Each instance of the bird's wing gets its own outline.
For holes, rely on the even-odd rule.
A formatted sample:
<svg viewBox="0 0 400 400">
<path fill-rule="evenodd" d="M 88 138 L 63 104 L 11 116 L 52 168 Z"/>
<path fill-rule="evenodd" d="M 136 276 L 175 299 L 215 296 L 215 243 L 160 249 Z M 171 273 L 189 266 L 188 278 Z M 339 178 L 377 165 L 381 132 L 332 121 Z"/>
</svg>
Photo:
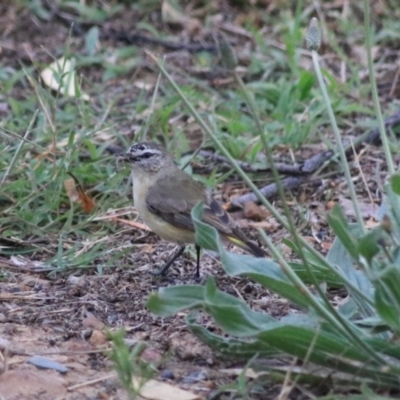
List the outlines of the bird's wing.
<svg viewBox="0 0 400 400">
<path fill-rule="evenodd" d="M 206 194 L 203 186 L 198 182 L 192 179 L 185 173 L 179 169 L 171 176 L 165 176 L 159 179 L 148 191 L 146 198 L 146 204 L 149 210 L 167 222 L 175 226 L 183 229 L 194 230 L 193 224 L 191 218 L 190 213 L 193 207 L 199 202 L 205 200 Z"/>
<path fill-rule="evenodd" d="M 146 198 L 146 203 L 148 210 L 172 225 L 179 228 L 194 231 L 194 227 L 191 217 L 191 211 L 195 205 L 202 201 L 204 202 L 202 221 L 214 227 L 224 236 L 234 243 L 258 257 L 264 257 L 266 254 L 259 246 L 248 240 L 245 234 L 219 203 L 206 193 L 203 185 L 189 177 L 182 171 L 178 169 L 173 176 L 160 178 L 153 187 L 149 189 Z"/>
<path fill-rule="evenodd" d="M 154 186 L 150 188 L 146 197 L 146 204 L 149 211 L 176 227 L 189 230 L 194 232 L 194 228 L 191 216 L 191 211 L 195 205 L 202 201 L 204 202 L 202 221 L 214 227 L 224 236 L 237 245 L 259 257 L 263 257 L 267 254 L 259 246 L 249 241 L 244 233 L 219 203 L 206 193 L 203 185 L 187 176 L 183 171 L 179 170 L 171 177 L 164 177 L 158 180 Z"/>
<path fill-rule="evenodd" d="M 241 235 L 236 233 L 237 225 L 217 201 L 208 196 L 202 184 L 192 179 L 180 169 L 177 173 L 170 177 L 164 177 L 158 180 L 156 184 L 148 191 L 146 198 L 146 203 L 149 210 L 167 222 L 175 226 L 183 229 L 194 230 L 193 223 L 191 217 L 191 211 L 194 206 L 201 201 L 204 201 L 203 215 L 202 220 L 206 223 L 216 228 L 219 232 L 237 237 L 242 239 Z"/>
</svg>

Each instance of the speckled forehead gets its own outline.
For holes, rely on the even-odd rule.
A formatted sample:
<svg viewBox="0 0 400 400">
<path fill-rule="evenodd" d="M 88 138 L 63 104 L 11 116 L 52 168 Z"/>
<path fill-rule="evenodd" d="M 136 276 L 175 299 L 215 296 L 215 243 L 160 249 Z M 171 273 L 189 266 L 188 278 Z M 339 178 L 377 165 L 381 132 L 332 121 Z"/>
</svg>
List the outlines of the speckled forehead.
<svg viewBox="0 0 400 400">
<path fill-rule="evenodd" d="M 138 157 L 145 154 L 151 154 L 153 155 L 162 154 L 162 151 L 154 145 L 146 143 L 137 143 L 133 145 L 128 149 L 128 153 L 129 153 Z"/>
</svg>

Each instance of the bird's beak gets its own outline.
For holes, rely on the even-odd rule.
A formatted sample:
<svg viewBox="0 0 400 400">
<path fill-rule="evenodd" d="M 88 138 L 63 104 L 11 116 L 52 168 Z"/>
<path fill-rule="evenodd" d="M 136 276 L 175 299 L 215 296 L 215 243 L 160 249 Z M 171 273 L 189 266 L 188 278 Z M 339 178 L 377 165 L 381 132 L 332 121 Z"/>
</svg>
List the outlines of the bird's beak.
<svg viewBox="0 0 400 400">
<path fill-rule="evenodd" d="M 121 162 L 121 161 L 125 162 L 129 162 L 131 159 L 129 155 L 130 154 L 124 153 L 119 153 L 121 154 L 116 154 L 115 157 L 117 161 L 117 162 Z"/>
<path fill-rule="evenodd" d="M 126 164 L 126 163 L 130 161 L 130 158 L 128 154 L 126 153 L 120 153 L 115 155 L 116 165 L 117 170 L 118 170 L 120 169 L 120 165 L 121 161 L 125 166 Z"/>
</svg>

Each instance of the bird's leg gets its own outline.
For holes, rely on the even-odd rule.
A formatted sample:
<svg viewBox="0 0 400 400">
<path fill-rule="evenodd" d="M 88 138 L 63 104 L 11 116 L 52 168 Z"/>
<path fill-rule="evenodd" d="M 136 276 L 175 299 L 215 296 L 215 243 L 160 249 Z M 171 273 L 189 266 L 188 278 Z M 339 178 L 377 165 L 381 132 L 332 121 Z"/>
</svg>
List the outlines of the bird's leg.
<svg viewBox="0 0 400 400">
<path fill-rule="evenodd" d="M 200 246 L 196 245 L 195 246 L 197 257 L 197 261 L 196 274 L 196 278 L 200 278 L 200 271 L 199 273 L 200 267 L 200 253 L 201 249 Z"/>
<path fill-rule="evenodd" d="M 181 256 L 185 249 L 185 246 L 182 246 L 172 258 L 157 272 L 151 272 L 151 274 L 156 276 L 161 275 L 163 276 L 171 265 Z"/>
</svg>

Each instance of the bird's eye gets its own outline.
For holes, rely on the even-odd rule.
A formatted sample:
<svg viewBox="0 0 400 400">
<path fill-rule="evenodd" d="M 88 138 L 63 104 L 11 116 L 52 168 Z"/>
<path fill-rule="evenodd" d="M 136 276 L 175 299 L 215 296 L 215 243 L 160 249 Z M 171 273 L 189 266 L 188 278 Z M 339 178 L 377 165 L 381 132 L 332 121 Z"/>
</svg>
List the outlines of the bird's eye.
<svg viewBox="0 0 400 400">
<path fill-rule="evenodd" d="M 151 156 L 152 158 L 152 154 L 150 153 L 145 153 L 141 155 L 141 158 L 146 159 L 150 158 Z"/>
</svg>

